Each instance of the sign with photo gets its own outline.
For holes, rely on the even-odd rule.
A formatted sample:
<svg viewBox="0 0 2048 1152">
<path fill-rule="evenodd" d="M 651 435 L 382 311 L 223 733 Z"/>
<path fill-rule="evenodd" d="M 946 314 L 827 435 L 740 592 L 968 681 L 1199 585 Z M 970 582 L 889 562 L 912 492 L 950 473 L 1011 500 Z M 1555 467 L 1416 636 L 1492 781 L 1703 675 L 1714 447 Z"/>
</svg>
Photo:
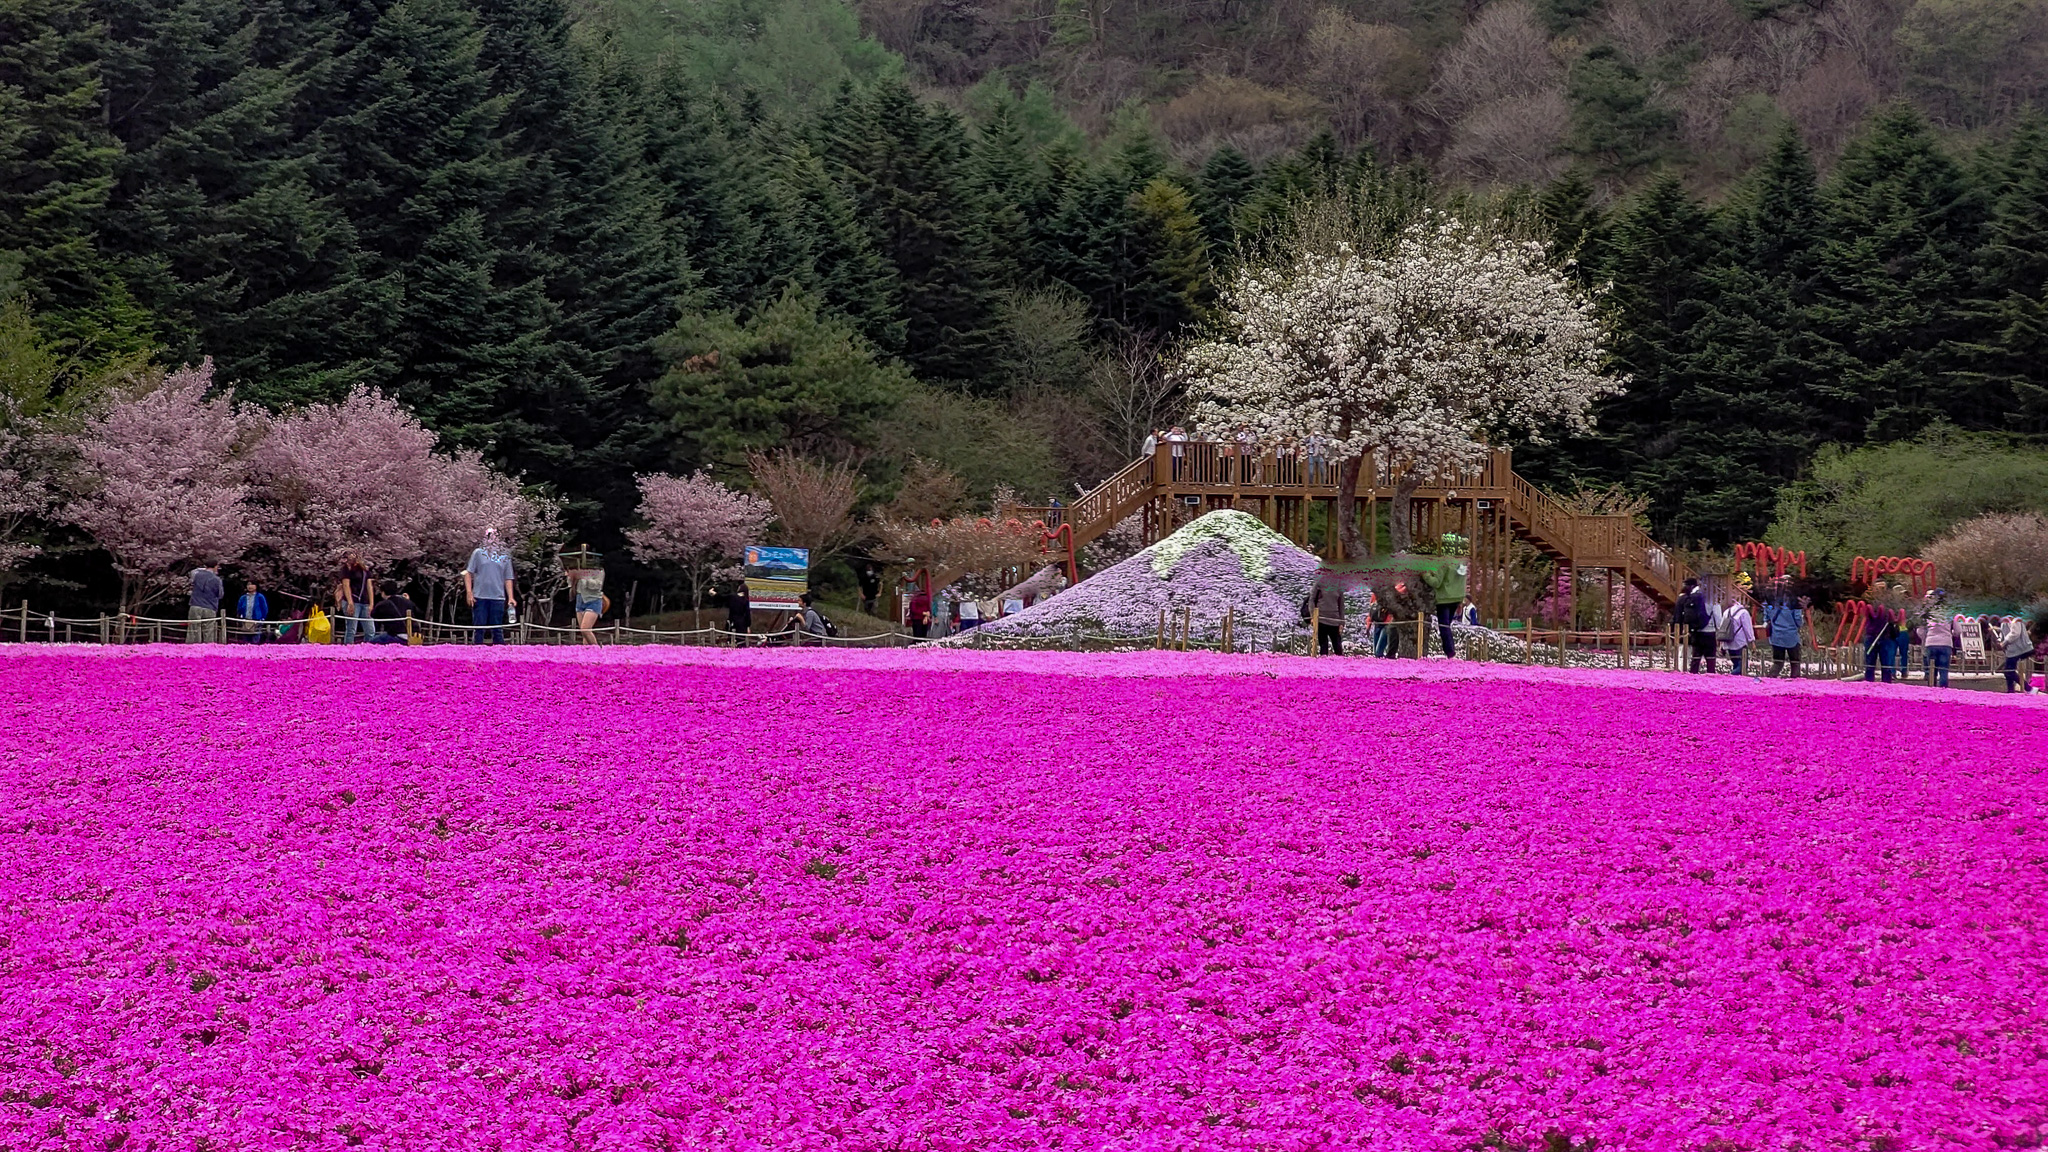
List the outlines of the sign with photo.
<svg viewBox="0 0 2048 1152">
<path fill-rule="evenodd" d="M 1960 616 L 1956 618 L 1957 634 L 1964 657 L 1982 660 L 1986 655 L 1982 625 L 1981 621 L 1974 617 Z"/>
<path fill-rule="evenodd" d="M 795 611 L 801 608 L 800 598 L 808 589 L 808 549 L 753 545 L 744 550 L 744 572 L 750 607 L 754 609 Z"/>
</svg>

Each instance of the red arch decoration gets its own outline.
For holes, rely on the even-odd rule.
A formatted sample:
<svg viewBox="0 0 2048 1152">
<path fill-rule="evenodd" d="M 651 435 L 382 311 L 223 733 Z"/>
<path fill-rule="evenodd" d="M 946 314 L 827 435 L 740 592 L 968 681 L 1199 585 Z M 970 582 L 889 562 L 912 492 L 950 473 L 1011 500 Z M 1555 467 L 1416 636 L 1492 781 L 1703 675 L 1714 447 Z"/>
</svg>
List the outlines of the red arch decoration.
<svg viewBox="0 0 2048 1152">
<path fill-rule="evenodd" d="M 1754 565 L 1754 578 L 1760 581 L 1786 576 L 1791 568 L 1796 566 L 1799 576 L 1807 576 L 1807 557 L 1804 551 L 1794 551 L 1759 542 L 1746 542 L 1736 546 L 1734 550 L 1735 567 L 1738 573 L 1743 571 L 1746 563 Z"/>
<path fill-rule="evenodd" d="M 1063 523 L 1056 529 L 1043 531 L 1040 540 L 1041 551 L 1045 551 L 1047 545 L 1064 542 L 1064 559 L 1063 564 L 1070 587 L 1079 582 L 1078 568 L 1071 524 Z M 1044 526 L 1041 522 L 1036 525 L 1043 530 Z"/>
</svg>

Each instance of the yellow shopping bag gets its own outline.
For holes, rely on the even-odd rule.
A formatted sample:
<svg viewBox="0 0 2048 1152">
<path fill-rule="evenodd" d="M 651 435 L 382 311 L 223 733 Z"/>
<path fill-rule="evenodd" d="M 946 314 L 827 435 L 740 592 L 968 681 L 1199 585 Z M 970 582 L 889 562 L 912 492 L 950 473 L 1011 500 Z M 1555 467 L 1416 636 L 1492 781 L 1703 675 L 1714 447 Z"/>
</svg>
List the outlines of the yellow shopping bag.
<svg viewBox="0 0 2048 1152">
<path fill-rule="evenodd" d="M 330 644 L 333 639 L 333 626 L 331 620 L 319 607 L 315 606 L 311 610 L 306 626 L 306 638 L 309 643 Z"/>
</svg>

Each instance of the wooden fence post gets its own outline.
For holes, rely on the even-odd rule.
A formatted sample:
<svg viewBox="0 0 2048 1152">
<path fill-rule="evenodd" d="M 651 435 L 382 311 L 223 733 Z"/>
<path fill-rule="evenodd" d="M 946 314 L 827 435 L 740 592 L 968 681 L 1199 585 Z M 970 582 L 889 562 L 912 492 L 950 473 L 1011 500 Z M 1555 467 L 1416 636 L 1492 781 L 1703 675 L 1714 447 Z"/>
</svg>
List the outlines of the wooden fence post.
<svg viewBox="0 0 2048 1152">
<path fill-rule="evenodd" d="M 1319 655 L 1319 646 L 1320 610 L 1318 605 L 1311 609 L 1310 620 L 1310 630 L 1308 655 L 1313 657 Z"/>
<path fill-rule="evenodd" d="M 1166 646 L 1166 632 L 1167 612 L 1165 608 L 1161 608 L 1159 612 L 1158 629 L 1155 642 L 1155 650 L 1163 650 Z"/>
<path fill-rule="evenodd" d="M 1417 651 L 1416 656 L 1418 660 L 1426 657 L 1426 643 L 1427 635 L 1424 615 L 1419 613 L 1417 619 Z"/>
<path fill-rule="evenodd" d="M 20 630 L 19 638 L 22 643 L 27 643 L 29 607 L 25 598 L 20 605 Z"/>
</svg>

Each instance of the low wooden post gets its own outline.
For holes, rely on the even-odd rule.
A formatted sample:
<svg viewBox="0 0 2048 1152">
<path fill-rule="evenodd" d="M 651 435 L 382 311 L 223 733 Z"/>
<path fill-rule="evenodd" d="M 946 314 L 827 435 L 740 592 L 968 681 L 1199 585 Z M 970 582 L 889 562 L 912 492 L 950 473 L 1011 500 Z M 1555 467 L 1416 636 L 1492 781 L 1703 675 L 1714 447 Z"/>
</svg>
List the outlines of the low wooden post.
<svg viewBox="0 0 2048 1152">
<path fill-rule="evenodd" d="M 1568 666 L 1567 648 L 1568 624 L 1560 624 L 1558 635 L 1559 658 L 1558 667 L 1563 668 Z"/>
<path fill-rule="evenodd" d="M 1319 623 L 1320 609 L 1318 605 L 1311 610 L 1308 656 L 1319 656 Z"/>
<path fill-rule="evenodd" d="M 1417 619 L 1417 659 L 1423 659 L 1426 654 L 1426 643 L 1427 635 L 1424 615 L 1419 613 Z"/>
<path fill-rule="evenodd" d="M 1525 620 L 1525 655 L 1524 664 L 1533 665 L 1535 661 L 1533 646 L 1534 640 L 1533 617 Z"/>
<path fill-rule="evenodd" d="M 25 598 L 20 605 L 20 625 L 19 634 L 20 642 L 27 643 L 29 608 L 28 603 Z"/>
<path fill-rule="evenodd" d="M 1162 608 L 1159 613 L 1158 630 L 1154 649 L 1163 650 L 1166 645 L 1166 628 L 1167 614 L 1166 609 Z"/>
<path fill-rule="evenodd" d="M 99 617 L 99 629 L 100 643 L 104 645 L 110 643 L 110 622 L 107 614 L 101 613 Z"/>
<path fill-rule="evenodd" d="M 1181 623 L 1181 635 L 1180 650 L 1184 652 L 1189 650 L 1191 635 L 1191 620 L 1192 610 L 1190 606 L 1183 608 L 1183 615 Z"/>
</svg>

